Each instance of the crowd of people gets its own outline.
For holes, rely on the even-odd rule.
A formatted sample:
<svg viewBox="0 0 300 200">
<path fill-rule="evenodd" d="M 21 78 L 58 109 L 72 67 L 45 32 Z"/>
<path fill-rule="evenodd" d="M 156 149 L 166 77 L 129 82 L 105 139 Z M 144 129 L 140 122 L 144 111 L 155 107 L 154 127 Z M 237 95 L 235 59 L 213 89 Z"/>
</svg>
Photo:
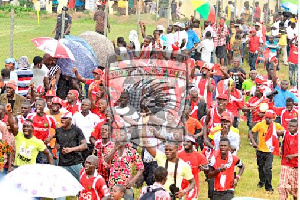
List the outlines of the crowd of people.
<svg viewBox="0 0 300 200">
<path fill-rule="evenodd" d="M 9 173 L 16 168 L 25 165 L 38 163 L 56 165 L 64 168 L 80 182 L 83 188 L 78 196 L 80 200 L 93 199 L 111 199 L 115 200 L 148 199 L 198 199 L 200 187 L 200 173 L 204 173 L 208 184 L 208 197 L 213 200 L 228 200 L 234 198 L 234 191 L 246 167 L 238 156 L 241 145 L 241 134 L 248 134 L 239 130 L 240 122 L 247 121 L 249 144 L 255 148 L 259 176 L 257 185 L 273 195 L 272 174 L 273 156 L 281 156 L 281 168 L 278 190 L 280 200 L 287 199 L 290 193 L 297 200 L 298 184 L 298 76 L 298 22 L 296 16 L 289 13 L 276 13 L 272 25 L 262 23 L 259 16 L 255 16 L 255 22 L 250 26 L 244 18 L 227 21 L 222 17 L 217 24 L 205 20 L 204 27 L 200 27 L 200 20 L 194 18 L 184 23 L 177 22 L 165 28 L 159 24 L 152 34 L 147 33 L 146 24 L 140 21 L 140 25 L 143 41 L 140 45 L 135 29 L 131 31 L 127 43 L 123 36 L 116 39 L 113 62 L 93 70 L 93 79 L 87 79 L 81 76 L 76 68 L 72 69 L 74 77 L 64 75 L 56 60 L 48 54 L 34 57 L 32 66 L 26 55 L 17 60 L 9 57 L 5 62 L 5 68 L 1 70 L 0 123 L 1 148 L 0 165 L 2 175 Z M 289 78 L 283 80 L 278 76 L 285 68 L 289 68 Z M 258 74 L 257 66 L 265 68 L 266 74 Z M 133 187 L 141 188 L 138 197 L 134 192 Z M 71 21 L 66 26 L 68 35 L 71 27 Z"/>
</svg>

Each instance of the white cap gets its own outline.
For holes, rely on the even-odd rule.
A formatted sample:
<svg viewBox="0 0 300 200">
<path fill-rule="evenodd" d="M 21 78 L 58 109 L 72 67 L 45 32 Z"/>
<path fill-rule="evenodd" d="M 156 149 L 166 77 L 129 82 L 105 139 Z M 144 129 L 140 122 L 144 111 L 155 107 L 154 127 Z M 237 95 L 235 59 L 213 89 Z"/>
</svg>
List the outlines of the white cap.
<svg viewBox="0 0 300 200">
<path fill-rule="evenodd" d="M 157 25 L 156 30 L 160 31 L 164 31 L 165 29 L 163 25 Z"/>
</svg>

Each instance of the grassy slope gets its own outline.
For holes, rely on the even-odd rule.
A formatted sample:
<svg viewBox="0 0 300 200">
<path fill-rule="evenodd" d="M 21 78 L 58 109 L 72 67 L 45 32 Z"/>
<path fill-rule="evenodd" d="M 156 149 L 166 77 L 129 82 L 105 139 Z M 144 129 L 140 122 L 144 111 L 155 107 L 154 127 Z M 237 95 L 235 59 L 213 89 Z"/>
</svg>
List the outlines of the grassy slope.
<svg viewBox="0 0 300 200">
<path fill-rule="evenodd" d="M 257 189 L 256 186 L 258 182 L 258 174 L 254 149 L 250 147 L 247 138 L 247 128 L 245 123 L 241 122 L 239 126 L 242 140 L 242 143 L 238 155 L 242 160 L 246 166 L 246 169 L 236 189 L 236 196 L 247 196 L 258 197 L 268 199 L 278 199 L 278 195 L 277 188 L 279 179 L 280 167 L 280 159 L 276 157 L 273 163 L 273 186 L 275 190 L 274 194 L 272 196 L 267 194 L 263 189 Z M 23 16 L 15 19 L 14 50 L 14 57 L 17 58 L 24 55 L 28 56 L 30 61 L 32 60 L 34 56 L 38 55 L 42 56 L 43 52 L 35 48 L 33 44 L 29 40 L 33 38 L 45 36 L 54 37 L 51 33 L 55 25 L 55 16 L 49 17 L 44 16 L 41 20 L 40 26 L 38 26 L 35 18 L 31 16 Z M 136 17 L 132 16 L 126 17 L 127 16 L 117 17 L 110 17 L 111 28 L 112 26 L 111 33 L 107 36 L 112 40 L 116 40 L 117 37 L 122 36 L 127 40 L 129 31 L 136 28 Z M 0 32 L 0 48 L 2 52 L 0 55 L 0 63 L 4 63 L 5 58 L 9 57 L 9 40 L 10 18 L 0 18 L 0 23 L 2 26 Z M 77 16 L 73 23 L 71 31 L 72 35 L 78 35 L 84 31 L 89 30 L 94 30 L 94 23 L 91 16 L 88 18 L 81 18 Z M 149 35 L 157 24 L 162 24 L 166 26 L 166 20 L 154 21 L 155 17 L 147 15 L 141 17 L 149 29 L 146 30 Z M 207 185 L 202 175 L 201 177 L 201 182 L 200 199 L 207 199 Z M 287 78 L 288 70 L 287 66 L 282 66 L 280 72 L 281 80 L 283 77 Z M 266 73 L 264 69 L 259 69 L 259 73 L 265 75 Z M 245 70 L 249 71 L 249 65 L 244 65 Z M 138 192 L 136 189 L 136 193 L 138 196 Z"/>
</svg>

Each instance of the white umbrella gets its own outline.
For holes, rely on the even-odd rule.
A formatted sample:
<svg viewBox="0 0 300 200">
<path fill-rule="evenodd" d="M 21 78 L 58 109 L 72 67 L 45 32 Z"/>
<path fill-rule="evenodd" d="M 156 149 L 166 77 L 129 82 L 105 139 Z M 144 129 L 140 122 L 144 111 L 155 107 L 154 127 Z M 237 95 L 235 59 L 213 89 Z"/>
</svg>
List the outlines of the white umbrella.
<svg viewBox="0 0 300 200">
<path fill-rule="evenodd" d="M 1 181 L 0 184 L 0 193 L 2 198 L 6 200 L 15 200 L 19 199 L 26 200 L 33 200 L 33 198 L 17 188 L 17 187 L 11 184 L 6 183 L 8 182 Z"/>
<path fill-rule="evenodd" d="M 4 182 L 15 185 L 19 189 L 32 197 L 40 197 L 55 198 L 67 196 L 74 196 L 78 194 L 82 189 L 82 187 L 75 177 L 66 170 L 64 168 L 52 165 L 44 164 L 36 164 L 34 165 L 26 165 L 19 167 L 7 175 L 5 177 Z"/>
<path fill-rule="evenodd" d="M 52 38 L 48 37 L 38 37 L 40 38 L 35 38 L 31 40 L 37 48 L 45 52 L 46 53 L 50 54 L 50 56 L 57 58 L 70 58 L 71 60 L 75 60 L 75 59 L 72 53 L 69 48 L 64 45 L 60 40 L 56 40 Z"/>
</svg>

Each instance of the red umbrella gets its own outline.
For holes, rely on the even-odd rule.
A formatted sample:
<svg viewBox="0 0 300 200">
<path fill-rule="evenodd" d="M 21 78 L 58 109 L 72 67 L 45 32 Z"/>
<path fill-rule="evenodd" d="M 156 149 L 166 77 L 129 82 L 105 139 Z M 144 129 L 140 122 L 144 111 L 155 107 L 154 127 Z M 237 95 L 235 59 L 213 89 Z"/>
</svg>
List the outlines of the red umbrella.
<svg viewBox="0 0 300 200">
<path fill-rule="evenodd" d="M 50 56 L 57 58 L 68 58 L 72 60 L 76 60 L 75 59 L 72 53 L 69 49 L 68 47 L 67 47 L 61 42 L 52 38 L 48 37 L 40 37 L 31 40 L 37 48 L 45 52 L 46 53 L 50 54 Z"/>
</svg>

